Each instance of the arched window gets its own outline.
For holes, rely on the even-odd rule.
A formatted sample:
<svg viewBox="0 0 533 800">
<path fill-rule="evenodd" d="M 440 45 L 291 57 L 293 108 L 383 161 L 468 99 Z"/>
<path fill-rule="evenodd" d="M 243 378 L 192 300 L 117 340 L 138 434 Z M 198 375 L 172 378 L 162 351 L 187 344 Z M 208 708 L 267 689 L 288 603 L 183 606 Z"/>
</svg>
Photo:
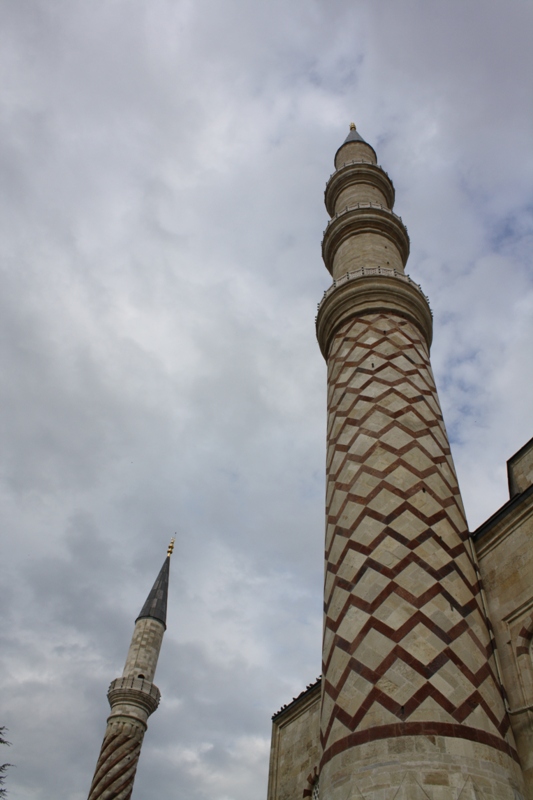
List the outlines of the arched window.
<svg viewBox="0 0 533 800">
<path fill-rule="evenodd" d="M 516 664 L 520 677 L 520 681 L 523 695 L 518 704 L 527 706 L 533 704 L 533 614 L 521 622 L 523 623 L 518 633 L 515 646 Z"/>
<path fill-rule="evenodd" d="M 304 800 L 319 800 L 319 777 L 317 765 L 315 765 L 313 771 L 308 775 L 307 779 L 306 786 L 303 791 L 303 795 L 302 796 Z"/>
<path fill-rule="evenodd" d="M 516 645 L 516 653 L 517 657 L 524 655 L 530 655 L 533 636 L 533 617 L 525 620 L 518 634 Z"/>
</svg>

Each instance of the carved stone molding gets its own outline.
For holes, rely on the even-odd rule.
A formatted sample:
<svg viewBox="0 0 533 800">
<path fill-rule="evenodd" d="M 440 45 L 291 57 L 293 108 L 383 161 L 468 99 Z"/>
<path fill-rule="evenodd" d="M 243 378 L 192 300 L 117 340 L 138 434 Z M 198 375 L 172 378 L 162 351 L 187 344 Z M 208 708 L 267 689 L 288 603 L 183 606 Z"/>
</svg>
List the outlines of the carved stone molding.
<svg viewBox="0 0 533 800">
<path fill-rule="evenodd" d="M 343 165 L 340 169 L 333 173 L 326 186 L 325 195 L 325 204 L 328 212 L 332 218 L 335 213 L 335 204 L 341 192 L 347 187 L 354 183 L 362 183 L 374 186 L 386 196 L 388 208 L 392 209 L 395 197 L 395 191 L 391 180 L 385 171 L 378 166 L 364 161 L 354 161 Z"/>
<path fill-rule="evenodd" d="M 148 681 L 140 679 L 124 678 L 120 678 L 113 681 L 110 686 L 108 693 L 108 699 L 113 712 L 117 707 L 121 708 L 126 705 L 130 706 L 134 706 L 145 712 L 147 717 L 151 715 L 158 707 L 160 700 L 160 691 L 155 685 Z M 122 716 L 124 712 L 119 712 Z"/>
<path fill-rule="evenodd" d="M 333 290 L 329 289 L 319 307 L 316 323 L 317 337 L 322 354 L 326 360 L 333 337 L 340 326 L 353 317 L 371 313 L 387 311 L 403 317 L 414 323 L 423 334 L 429 349 L 432 341 L 432 317 L 428 302 L 421 289 L 406 276 L 395 275 L 393 270 L 369 270 L 372 274 L 366 274 L 365 270 L 361 270 L 352 277 L 347 275 L 344 282 L 338 282 Z"/>
</svg>

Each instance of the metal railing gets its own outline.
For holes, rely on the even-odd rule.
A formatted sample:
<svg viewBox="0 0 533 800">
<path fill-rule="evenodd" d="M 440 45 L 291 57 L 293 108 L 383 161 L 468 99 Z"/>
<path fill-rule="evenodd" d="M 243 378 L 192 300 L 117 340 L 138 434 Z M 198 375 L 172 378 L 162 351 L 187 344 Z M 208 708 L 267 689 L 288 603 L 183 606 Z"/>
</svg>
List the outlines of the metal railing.
<svg viewBox="0 0 533 800">
<path fill-rule="evenodd" d="M 362 277 L 379 275 L 400 280 L 413 286 L 424 298 L 429 305 L 429 299 L 424 293 L 420 285 L 415 282 L 407 275 L 398 271 L 394 268 L 377 266 L 378 267 L 363 267 L 358 270 L 348 272 L 338 279 L 334 279 L 332 285 L 325 291 L 321 300 L 317 306 L 318 312 L 325 301 L 337 288 Z"/>
</svg>

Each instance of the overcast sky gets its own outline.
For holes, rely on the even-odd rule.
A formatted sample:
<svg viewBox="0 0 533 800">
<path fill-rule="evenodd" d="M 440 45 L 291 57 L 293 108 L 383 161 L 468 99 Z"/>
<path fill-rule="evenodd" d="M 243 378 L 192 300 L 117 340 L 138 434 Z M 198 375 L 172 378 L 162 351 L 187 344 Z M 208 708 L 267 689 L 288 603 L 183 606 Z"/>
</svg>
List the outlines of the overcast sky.
<svg viewBox="0 0 533 800">
<path fill-rule="evenodd" d="M 396 184 L 397 207 L 412 237 L 408 271 L 430 298 L 435 325 L 432 361 L 472 530 L 508 499 L 505 461 L 533 435 L 533 152 L 533 5 L 530 0 L 104 0 L 5 0 L 0 6 L 1 131 L 0 150 L 1 499 L 2 503 L 0 718 L 13 745 L 3 758 L 16 764 L 6 779 L 13 800 L 85 800 L 105 727 L 108 683 L 121 674 L 136 617 L 165 557 L 168 541 L 176 530 L 167 632 L 156 679 L 163 703 L 150 721 L 133 796 L 141 800 L 265 800 L 272 714 L 318 676 L 320 663 L 325 436 L 325 367 L 314 334 L 315 307 L 331 280 L 321 260 L 320 243 L 327 219 L 322 191 L 352 119 Z"/>
</svg>

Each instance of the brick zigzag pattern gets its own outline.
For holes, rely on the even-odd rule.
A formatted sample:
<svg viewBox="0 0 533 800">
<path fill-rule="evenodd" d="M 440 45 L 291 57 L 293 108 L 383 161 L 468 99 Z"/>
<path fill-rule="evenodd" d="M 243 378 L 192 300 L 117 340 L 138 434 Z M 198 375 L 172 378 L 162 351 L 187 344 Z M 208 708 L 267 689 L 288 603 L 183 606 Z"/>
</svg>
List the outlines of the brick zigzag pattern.
<svg viewBox="0 0 533 800">
<path fill-rule="evenodd" d="M 318 780 L 318 768 L 319 767 L 315 766 L 312 772 L 308 775 L 307 780 L 307 784 L 302 793 L 302 797 L 312 797 L 314 792 L 314 788 Z"/>
<path fill-rule="evenodd" d="M 371 314 L 347 322 L 336 335 L 328 361 L 329 384 L 328 463 L 324 661 L 324 691 L 321 738 L 325 759 L 360 740 L 369 741 L 391 730 L 407 733 L 437 732 L 482 741 L 507 751 L 508 720 L 492 662 L 491 639 L 481 601 L 479 581 L 468 546 L 468 531 L 425 342 L 415 326 L 397 315 Z"/>
<path fill-rule="evenodd" d="M 527 623 L 522 626 L 517 638 L 516 650 L 517 656 L 526 655 L 530 655 L 531 643 L 533 636 L 533 614 Z"/>
<path fill-rule="evenodd" d="M 138 726 L 127 723 L 115 723 L 105 737 L 102 746 L 93 781 L 90 790 L 88 800 L 130 800 L 132 794 L 133 786 L 144 734 L 144 730 Z"/>
</svg>

